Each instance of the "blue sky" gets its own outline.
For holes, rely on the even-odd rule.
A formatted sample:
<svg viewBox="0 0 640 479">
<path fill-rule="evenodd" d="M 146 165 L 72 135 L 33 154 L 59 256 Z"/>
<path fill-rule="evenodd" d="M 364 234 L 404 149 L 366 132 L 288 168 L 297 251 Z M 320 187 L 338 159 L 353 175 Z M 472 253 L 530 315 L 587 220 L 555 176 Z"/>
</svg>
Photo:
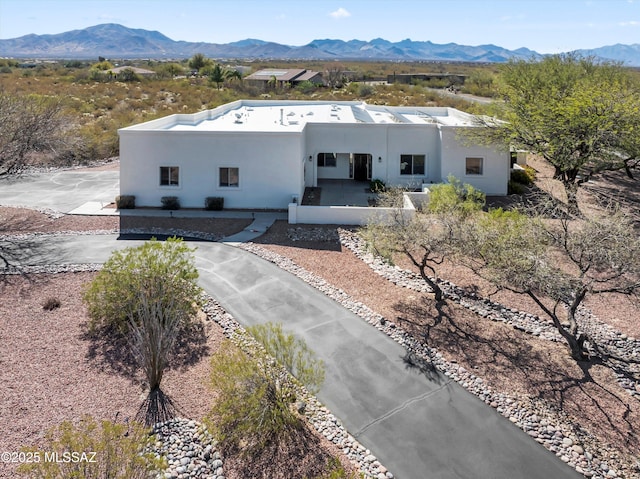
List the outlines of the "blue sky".
<svg viewBox="0 0 640 479">
<path fill-rule="evenodd" d="M 0 0 L 0 39 L 13 38 L 28 34 L 54 34 L 104 23 L 118 23 L 128 27 L 159 31 L 174 40 L 225 43 L 252 38 L 292 45 L 301 45 L 320 38 L 369 40 L 380 37 L 393 42 L 408 38 L 413 40 L 476 45 L 492 43 L 510 49 L 526 47 L 541 53 L 554 53 L 621 43 L 628 44 L 640 43 L 640 0 L 306 0 Z"/>
</svg>

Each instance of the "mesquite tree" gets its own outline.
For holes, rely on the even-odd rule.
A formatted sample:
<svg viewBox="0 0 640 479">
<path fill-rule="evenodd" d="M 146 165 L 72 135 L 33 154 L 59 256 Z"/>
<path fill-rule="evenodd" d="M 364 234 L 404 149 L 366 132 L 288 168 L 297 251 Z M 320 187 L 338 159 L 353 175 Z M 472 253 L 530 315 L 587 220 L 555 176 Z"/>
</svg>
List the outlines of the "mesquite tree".
<svg viewBox="0 0 640 479">
<path fill-rule="evenodd" d="M 386 216 L 382 215 L 374 219 L 361 231 L 361 235 L 373 252 L 392 263 L 398 255 L 406 256 L 418 270 L 422 278 L 432 291 L 437 302 L 444 301 L 444 295 L 438 281 L 438 268 L 445 260 L 455 254 L 461 225 L 471 216 L 481 210 L 485 200 L 484 194 L 468 184 L 463 184 L 451 175 L 446 184 L 433 185 L 430 189 L 430 198 L 427 207 L 417 210 L 413 216 L 403 210 L 403 189 L 392 189 L 381 195 L 381 206 L 390 208 L 390 214 Z"/>
<path fill-rule="evenodd" d="M 590 338 L 588 330 L 578 311 L 588 296 L 615 293 L 637 296 L 640 292 L 640 239 L 630 220 L 618 211 L 611 211 L 588 218 L 573 220 L 563 216 L 552 219 L 528 215 L 515 211 L 494 210 L 476 220 L 468 229 L 465 242 L 467 265 L 497 286 L 530 297 L 550 320 L 567 343 L 573 359 L 586 360 L 590 358 L 585 344 L 588 340 L 594 350 L 599 349 L 594 338 Z"/>
<path fill-rule="evenodd" d="M 511 147 L 526 150 L 541 156 L 555 168 L 555 177 L 562 182 L 566 192 L 569 208 L 572 213 L 578 213 L 577 194 L 579 186 L 591 175 L 600 171 L 623 169 L 631 176 L 631 169 L 637 166 L 640 153 L 637 130 L 640 125 L 640 85 L 630 71 L 617 64 L 571 54 L 551 55 L 541 60 L 512 60 L 500 68 L 499 89 L 503 102 L 495 105 L 500 109 L 499 117 L 505 122 L 479 120 L 486 128 L 470 129 L 468 135 L 483 136 L 490 142 L 501 141 Z"/>
<path fill-rule="evenodd" d="M 21 95 L 8 94 L 0 89 L 0 172 L 6 172 L 11 173 L 20 170 L 25 164 L 32 153 L 47 153 L 59 151 L 64 145 L 66 140 L 65 134 L 69 129 L 69 121 L 63 114 L 63 105 L 59 99 L 37 95 Z"/>
</svg>

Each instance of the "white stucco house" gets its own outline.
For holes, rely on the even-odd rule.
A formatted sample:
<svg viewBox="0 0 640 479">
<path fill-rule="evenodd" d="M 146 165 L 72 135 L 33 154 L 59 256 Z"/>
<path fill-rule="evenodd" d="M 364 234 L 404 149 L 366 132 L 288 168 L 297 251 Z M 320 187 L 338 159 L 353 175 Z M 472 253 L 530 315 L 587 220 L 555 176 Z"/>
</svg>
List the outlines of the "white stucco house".
<svg viewBox="0 0 640 479">
<path fill-rule="evenodd" d="M 122 195 L 136 195 L 136 206 L 160 206 L 162 196 L 178 196 L 182 207 L 202 208 L 206 196 L 223 196 L 225 208 L 284 209 L 289 203 L 302 199 L 305 187 L 315 187 L 324 179 L 341 179 L 355 182 L 380 179 L 388 185 L 410 185 L 418 188 L 423 184 L 443 182 L 451 174 L 491 195 L 506 195 L 510 170 L 510 154 L 507 148 L 471 145 L 458 135 L 461 129 L 473 127 L 473 116 L 451 108 L 370 105 L 359 102 L 273 101 L 241 100 L 194 114 L 177 114 L 120 129 L 120 191 Z"/>
</svg>

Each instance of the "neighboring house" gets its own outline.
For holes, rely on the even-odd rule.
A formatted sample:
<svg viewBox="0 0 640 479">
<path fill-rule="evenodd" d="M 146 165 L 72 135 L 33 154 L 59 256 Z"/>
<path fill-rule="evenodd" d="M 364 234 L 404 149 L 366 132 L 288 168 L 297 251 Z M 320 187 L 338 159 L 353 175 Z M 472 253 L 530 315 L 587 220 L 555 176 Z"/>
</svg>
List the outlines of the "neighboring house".
<svg viewBox="0 0 640 479">
<path fill-rule="evenodd" d="M 303 69 L 263 69 L 245 77 L 244 81 L 258 85 L 265 88 L 269 86 L 281 88 L 288 84 L 293 86 L 306 81 L 319 85 L 323 84 L 322 73 Z"/>
<path fill-rule="evenodd" d="M 143 77 L 150 77 L 156 75 L 157 72 L 133 66 L 122 66 L 116 67 L 107 71 L 113 74 L 117 78 L 124 70 L 129 70 L 133 71 L 137 75 Z"/>
<path fill-rule="evenodd" d="M 443 182 L 451 174 L 491 195 L 506 195 L 510 171 L 510 155 L 508 149 L 469 144 L 457 134 L 464 128 L 474 127 L 473 116 L 451 108 L 377 106 L 359 102 L 270 101 L 241 100 L 194 114 L 178 114 L 120 129 L 120 189 L 122 195 L 135 195 L 138 206 L 160 206 L 162 196 L 178 196 L 183 207 L 203 208 L 205 196 L 223 196 L 225 208 L 287 208 L 288 203 L 302 198 L 305 187 L 315 187 L 324 179 L 340 179 L 365 182 L 377 178 L 389 185 L 406 185 L 418 188 L 423 184 Z"/>
</svg>

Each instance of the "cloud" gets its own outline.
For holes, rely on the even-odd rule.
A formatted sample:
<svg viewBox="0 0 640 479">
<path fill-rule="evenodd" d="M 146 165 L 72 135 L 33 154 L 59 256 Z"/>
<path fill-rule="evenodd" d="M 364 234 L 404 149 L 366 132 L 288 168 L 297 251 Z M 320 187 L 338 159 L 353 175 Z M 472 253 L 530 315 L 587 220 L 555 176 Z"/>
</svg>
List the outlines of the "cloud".
<svg viewBox="0 0 640 479">
<path fill-rule="evenodd" d="M 640 21 L 627 21 L 625 22 L 620 22 L 619 24 L 620 26 L 625 27 L 629 26 L 634 27 L 640 26 Z"/>
<path fill-rule="evenodd" d="M 352 14 L 345 9 L 341 7 L 334 11 L 328 14 L 335 19 L 340 19 L 350 17 L 351 15 Z"/>
</svg>

